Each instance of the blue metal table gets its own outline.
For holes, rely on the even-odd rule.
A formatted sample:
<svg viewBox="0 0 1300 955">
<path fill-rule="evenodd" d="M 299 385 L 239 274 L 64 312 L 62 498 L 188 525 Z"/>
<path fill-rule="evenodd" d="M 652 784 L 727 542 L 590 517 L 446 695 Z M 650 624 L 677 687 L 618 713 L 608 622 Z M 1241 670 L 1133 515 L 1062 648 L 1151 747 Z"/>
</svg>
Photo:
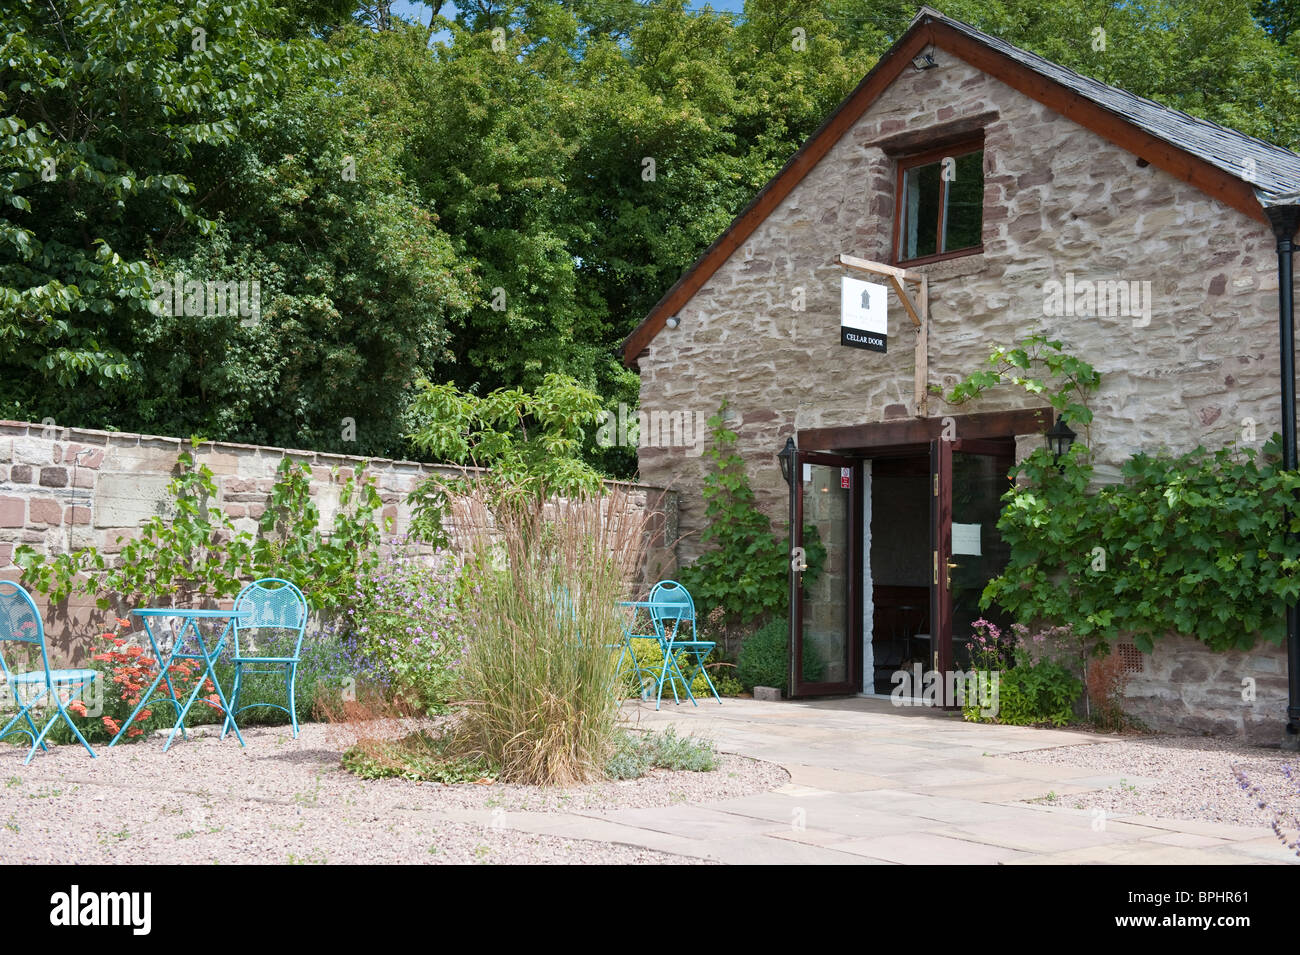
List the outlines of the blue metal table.
<svg viewBox="0 0 1300 955">
<path fill-rule="evenodd" d="M 133 610 L 132 615 L 141 618 L 161 671 L 108 746 L 113 746 L 134 722 L 138 713 L 150 704 L 152 695 L 161 683 L 166 682 L 167 696 L 159 696 L 159 701 L 171 704 L 177 711 L 177 720 L 164 747 L 164 753 L 171 746 L 178 729 L 187 740 L 184 725 L 185 716 L 198 697 L 206 679 L 210 679 L 220 702 L 220 710 L 229 716 L 229 722 L 242 748 L 244 742 L 213 668 L 235 621 L 244 621 L 252 616 L 251 611 L 207 610 L 180 608 L 150 608 Z M 203 660 L 206 677 L 199 678 L 183 707 L 176 694 L 170 676 L 170 668 L 176 660 Z M 164 661 L 151 621 L 157 618 L 171 618 L 183 621 L 172 643 L 169 654 Z M 210 652 L 197 621 L 222 619 L 227 621 Z M 194 635 L 197 652 L 183 652 L 187 629 Z M 208 700 L 202 702 L 215 706 Z"/>
</svg>

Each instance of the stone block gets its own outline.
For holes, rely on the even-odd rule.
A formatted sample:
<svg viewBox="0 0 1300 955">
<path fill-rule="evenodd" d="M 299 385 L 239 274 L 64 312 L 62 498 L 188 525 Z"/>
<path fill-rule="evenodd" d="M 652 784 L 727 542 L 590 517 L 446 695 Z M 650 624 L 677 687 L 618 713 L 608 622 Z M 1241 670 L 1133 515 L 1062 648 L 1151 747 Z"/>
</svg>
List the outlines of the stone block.
<svg viewBox="0 0 1300 955">
<path fill-rule="evenodd" d="M 0 496 L 0 527 L 9 527 L 13 528 L 22 527 L 26 524 L 26 502 L 22 497 Z"/>
<path fill-rule="evenodd" d="M 168 471 L 159 474 L 137 473 L 127 474 L 101 473 L 98 483 L 94 519 L 95 526 L 102 528 L 137 527 L 155 515 L 170 516 L 173 512 L 173 505 L 167 490 L 170 480 Z"/>
<path fill-rule="evenodd" d="M 89 525 L 91 521 L 91 508 L 84 506 L 73 505 L 65 508 L 63 516 L 65 524 L 72 525 Z"/>
<path fill-rule="evenodd" d="M 782 698 L 782 694 L 780 688 L 770 687 L 761 687 L 757 686 L 753 688 L 753 697 L 756 701 L 775 702 L 779 702 Z"/>
<path fill-rule="evenodd" d="M 44 487 L 59 488 L 68 486 L 69 473 L 67 468 L 63 467 L 45 467 L 40 469 L 39 484 Z"/>
<path fill-rule="evenodd" d="M 43 524 L 56 526 L 63 523 L 63 507 L 59 500 L 48 498 L 32 498 L 29 503 L 29 524 L 36 525 Z"/>
<path fill-rule="evenodd" d="M 10 480 L 14 483 L 23 483 L 28 484 L 33 483 L 35 471 L 31 465 L 24 465 L 14 464 L 10 470 Z"/>
</svg>

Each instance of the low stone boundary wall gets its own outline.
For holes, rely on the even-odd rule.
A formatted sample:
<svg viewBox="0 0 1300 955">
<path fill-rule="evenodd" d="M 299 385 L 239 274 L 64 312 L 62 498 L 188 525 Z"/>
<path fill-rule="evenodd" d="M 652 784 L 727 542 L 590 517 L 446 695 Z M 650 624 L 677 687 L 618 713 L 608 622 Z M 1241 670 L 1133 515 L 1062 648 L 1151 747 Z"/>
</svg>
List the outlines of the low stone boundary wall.
<svg viewBox="0 0 1300 955">
<path fill-rule="evenodd" d="M 103 554 L 119 552 L 118 538 L 134 537 L 142 524 L 157 514 L 165 517 L 169 501 L 167 486 L 174 476 L 179 453 L 192 447 L 188 439 L 60 427 L 0 420 L 0 578 L 18 579 L 19 573 L 12 561 L 14 549 L 24 543 L 47 555 L 94 546 Z M 366 458 L 303 450 L 223 442 L 203 442 L 193 452 L 196 461 L 213 471 L 220 506 L 239 529 L 253 533 L 266 506 L 282 459 L 306 462 L 312 470 L 311 491 L 324 530 L 332 527 L 343 483 L 361 464 L 374 479 L 383 504 L 382 516 L 393 520 L 397 535 L 408 529 L 411 516 L 407 495 L 432 473 L 459 474 L 459 469 L 399 460 Z M 619 483 L 626 492 L 625 506 L 648 513 L 649 543 L 644 575 L 650 578 L 669 576 L 676 567 L 677 493 L 644 485 Z M 43 612 L 50 644 L 78 663 L 88 637 L 103 630 L 106 615 L 85 598 L 73 598 L 60 607 L 50 608 L 35 594 Z"/>
</svg>

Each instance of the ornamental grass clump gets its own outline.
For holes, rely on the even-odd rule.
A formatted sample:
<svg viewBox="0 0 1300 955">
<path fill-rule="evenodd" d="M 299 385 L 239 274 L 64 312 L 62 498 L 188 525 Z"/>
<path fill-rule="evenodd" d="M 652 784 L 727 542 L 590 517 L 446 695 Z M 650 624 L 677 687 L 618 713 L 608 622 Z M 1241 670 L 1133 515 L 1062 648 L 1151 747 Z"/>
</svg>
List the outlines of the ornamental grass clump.
<svg viewBox="0 0 1300 955">
<path fill-rule="evenodd" d="M 645 541 L 644 517 L 625 506 L 623 489 L 557 501 L 541 507 L 527 501 L 503 502 L 489 491 L 472 489 L 453 503 L 457 533 L 473 586 L 468 594 L 467 647 L 461 670 L 461 686 L 466 705 L 454 729 L 452 749 L 462 756 L 477 757 L 498 769 L 502 781 L 527 784 L 566 785 L 601 778 L 616 745 L 619 696 L 616 670 L 621 633 L 619 606 L 640 563 Z"/>
</svg>

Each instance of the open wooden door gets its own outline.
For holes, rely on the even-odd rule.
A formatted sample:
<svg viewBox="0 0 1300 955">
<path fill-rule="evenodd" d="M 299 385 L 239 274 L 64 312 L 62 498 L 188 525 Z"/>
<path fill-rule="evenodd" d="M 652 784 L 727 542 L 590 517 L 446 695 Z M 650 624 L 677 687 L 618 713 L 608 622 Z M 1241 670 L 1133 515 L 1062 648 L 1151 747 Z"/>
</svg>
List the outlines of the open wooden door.
<svg viewBox="0 0 1300 955">
<path fill-rule="evenodd" d="M 1009 554 L 996 527 L 1001 510 L 1001 497 L 1010 486 L 1009 475 L 1015 459 L 1015 439 L 945 440 L 941 438 L 931 441 L 932 503 L 932 580 L 931 595 L 932 647 L 931 666 L 942 674 L 966 670 L 970 664 L 966 648 L 973 622 L 982 616 L 1005 627 L 996 611 L 982 612 L 978 604 L 987 582 L 1004 570 Z M 952 685 L 941 677 L 940 686 Z M 954 705 L 954 700 L 944 700 L 944 705 Z"/>
<path fill-rule="evenodd" d="M 790 680 L 791 696 L 806 696 L 857 693 L 862 685 L 861 642 L 861 461 L 830 454 L 800 451 L 796 460 L 793 523 L 791 537 L 797 577 L 793 590 Z M 812 527 L 827 554 L 821 570 L 814 575 L 798 568 L 798 558 L 810 544 L 803 531 Z"/>
</svg>

